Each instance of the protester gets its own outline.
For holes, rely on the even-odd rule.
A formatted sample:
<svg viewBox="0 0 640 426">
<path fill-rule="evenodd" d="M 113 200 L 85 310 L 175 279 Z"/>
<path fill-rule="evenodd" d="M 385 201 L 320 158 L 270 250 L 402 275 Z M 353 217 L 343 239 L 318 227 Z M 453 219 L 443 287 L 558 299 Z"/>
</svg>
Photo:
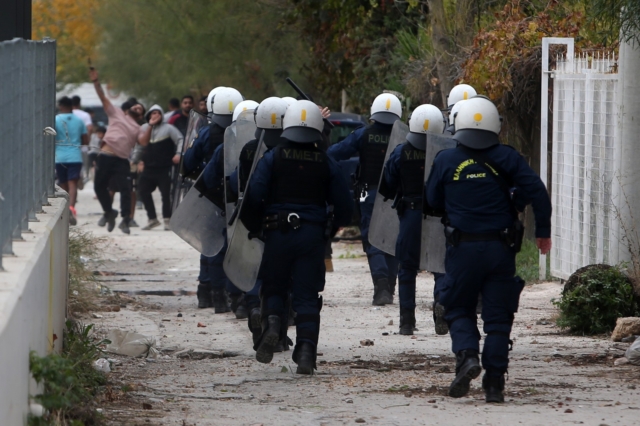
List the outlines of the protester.
<svg viewBox="0 0 640 426">
<path fill-rule="evenodd" d="M 55 147 L 55 166 L 58 183 L 62 189 L 69 193 L 70 217 L 70 224 L 74 226 L 77 222 L 75 206 L 77 197 L 78 182 L 82 167 L 82 162 L 81 145 L 87 145 L 89 140 L 86 127 L 82 120 L 72 112 L 72 100 L 65 96 L 59 100 L 58 105 L 60 113 L 56 116 L 55 125 L 57 133 Z"/>
<path fill-rule="evenodd" d="M 131 214 L 131 185 L 129 173 L 129 157 L 136 143 L 140 128 L 138 122 L 144 114 L 144 108 L 139 104 L 134 104 L 125 112 L 113 106 L 105 94 L 99 81 L 97 70 L 92 68 L 89 73 L 90 78 L 109 118 L 109 127 L 103 139 L 103 144 L 97 158 L 94 188 L 104 212 L 103 218 L 109 232 L 113 231 L 118 212 L 112 208 L 112 200 L 109 194 L 109 187 L 111 179 L 120 192 L 121 211 L 122 221 L 118 227 L 126 234 L 130 234 L 129 225 Z"/>
<path fill-rule="evenodd" d="M 199 105 L 198 110 L 201 114 L 206 115 L 208 111 L 207 110 L 207 96 L 202 96 L 199 101 Z"/>
<path fill-rule="evenodd" d="M 163 122 L 163 111 L 159 105 L 153 105 L 145 117 L 147 121 L 142 127 L 138 140 L 140 146 L 144 147 L 138 169 L 141 170 L 139 181 L 140 198 L 144 205 L 148 215 L 148 223 L 142 230 L 149 230 L 160 225 L 157 216 L 152 196 L 152 192 L 157 188 L 160 190 L 162 199 L 162 214 L 164 221 L 164 230 L 170 230 L 169 221 L 171 214 L 171 199 L 170 195 L 171 183 L 171 170 L 173 165 L 180 163 L 180 154 L 182 149 L 183 137 L 176 127 Z"/>
<path fill-rule="evenodd" d="M 175 113 L 169 120 L 169 124 L 174 125 L 185 137 L 186 133 L 189 119 L 189 114 L 194 105 L 194 101 L 193 97 L 189 95 L 185 95 L 182 99 L 181 104 L 181 108 L 179 113 Z"/>
<path fill-rule="evenodd" d="M 171 98 L 169 101 L 168 106 L 168 110 L 164 115 L 164 123 L 168 123 L 171 117 L 177 112 L 179 112 L 180 106 L 180 102 L 178 98 Z"/>
</svg>

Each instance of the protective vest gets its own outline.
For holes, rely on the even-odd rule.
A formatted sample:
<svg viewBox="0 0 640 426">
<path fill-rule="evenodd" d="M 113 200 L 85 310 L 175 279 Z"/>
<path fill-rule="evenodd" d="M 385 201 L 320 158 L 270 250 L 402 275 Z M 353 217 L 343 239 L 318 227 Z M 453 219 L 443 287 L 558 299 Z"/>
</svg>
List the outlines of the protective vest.
<svg viewBox="0 0 640 426">
<path fill-rule="evenodd" d="M 418 149 L 409 143 L 404 143 L 402 147 L 400 161 L 400 178 L 403 197 L 421 197 L 423 192 L 425 177 L 425 166 L 426 152 Z"/>
<path fill-rule="evenodd" d="M 239 161 L 238 172 L 240 191 L 244 192 L 246 185 L 248 181 L 258 145 L 258 140 L 254 139 L 245 144 L 241 151 Z"/>
<path fill-rule="evenodd" d="M 211 159 L 216 148 L 224 142 L 224 134 L 226 129 L 221 127 L 215 123 L 210 123 L 209 128 L 210 132 L 209 133 L 209 147 L 204 161 L 208 163 L 210 159 Z"/>
<path fill-rule="evenodd" d="M 324 152 L 312 145 L 305 145 L 292 143 L 274 148 L 274 160 L 270 191 L 272 204 L 312 204 L 324 207 L 328 198 L 330 179 L 330 171 L 327 157 Z"/>
<path fill-rule="evenodd" d="M 172 159 L 176 151 L 176 145 L 171 137 L 168 137 L 161 140 L 150 143 L 145 147 L 142 159 L 145 165 L 145 168 L 167 168 L 172 166 Z"/>
<path fill-rule="evenodd" d="M 360 183 L 365 183 L 371 186 L 377 186 L 380 178 L 389 142 L 392 126 L 369 125 L 363 133 L 362 138 L 363 138 L 360 150 L 360 172 L 359 179 Z"/>
</svg>

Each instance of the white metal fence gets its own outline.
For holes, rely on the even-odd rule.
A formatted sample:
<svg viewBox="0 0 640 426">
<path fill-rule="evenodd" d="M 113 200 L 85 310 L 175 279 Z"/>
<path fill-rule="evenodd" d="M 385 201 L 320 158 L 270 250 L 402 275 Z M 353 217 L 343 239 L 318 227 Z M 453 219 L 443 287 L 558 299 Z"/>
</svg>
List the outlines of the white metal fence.
<svg viewBox="0 0 640 426">
<path fill-rule="evenodd" d="M 55 85 L 56 43 L 52 41 L 27 41 L 22 39 L 0 42 L 0 150 L 3 160 L 0 169 L 0 247 L 3 255 L 12 254 L 12 240 L 21 238 L 21 232 L 28 230 L 28 220 L 37 220 L 35 214 L 41 211 L 48 197 L 54 196 L 54 138 L 43 135 L 43 128 L 55 125 Z M 0 256 L 0 271 L 2 268 L 2 260 Z"/>
<path fill-rule="evenodd" d="M 619 220 L 612 202 L 616 198 L 615 172 L 619 170 L 621 149 L 618 120 L 618 91 L 617 58 L 611 54 L 584 54 L 573 56 L 557 57 L 555 69 L 549 75 L 553 78 L 552 127 L 551 190 L 553 208 L 552 225 L 553 248 L 550 261 L 551 275 L 566 279 L 579 268 L 594 263 L 618 264 Z"/>
</svg>

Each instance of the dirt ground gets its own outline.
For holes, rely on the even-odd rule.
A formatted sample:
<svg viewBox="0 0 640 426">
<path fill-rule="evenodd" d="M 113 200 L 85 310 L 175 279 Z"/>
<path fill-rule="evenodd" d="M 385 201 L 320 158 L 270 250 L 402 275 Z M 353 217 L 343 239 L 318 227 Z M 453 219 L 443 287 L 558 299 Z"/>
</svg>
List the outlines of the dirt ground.
<svg viewBox="0 0 640 426">
<path fill-rule="evenodd" d="M 212 309 L 197 310 L 195 293 L 200 255 L 172 233 L 158 228 L 149 232 L 134 227 L 129 237 L 116 229 L 111 234 L 96 225 L 101 213 L 90 184 L 79 194 L 78 227 L 110 239 L 101 264 L 89 263 L 100 275 L 101 283 L 115 293 L 98 298 L 100 309 L 81 320 L 94 324 L 101 335 L 114 327 L 155 337 L 161 356 L 156 360 L 109 355 L 113 362 L 109 386 L 99 402 L 102 412 L 112 425 L 326 425 L 363 423 L 379 425 L 539 425 L 574 424 L 599 425 L 640 425 L 640 368 L 628 365 L 614 366 L 615 359 L 623 356 L 628 344 L 613 343 L 604 336 L 599 338 L 564 335 L 553 323 L 556 312 L 550 300 L 560 294 L 562 287 L 557 281 L 526 286 L 512 333 L 514 344 L 506 389 L 506 404 L 486 405 L 479 379 L 474 381 L 469 396 L 459 399 L 447 398 L 446 392 L 453 375 L 454 365 L 449 336 L 435 336 L 431 314 L 433 280 L 431 274 L 421 273 L 418 278 L 417 333 L 412 337 L 398 335 L 399 304 L 379 308 L 371 306 L 372 286 L 360 243 L 334 243 L 334 272 L 327 274 L 317 372 L 315 376 L 296 376 L 290 352 L 276 354 L 270 365 L 256 362 L 247 325 L 230 313 L 215 315 Z M 179 358 L 174 354 L 183 349 L 203 349 L 215 351 L 208 359 Z M 136 220 L 143 227 L 147 222 L 144 210 L 137 210 Z M 360 340 L 372 339 L 374 346 L 361 346 Z M 295 327 L 288 332 L 295 341 Z M 155 207 L 160 211 L 159 197 Z"/>
</svg>

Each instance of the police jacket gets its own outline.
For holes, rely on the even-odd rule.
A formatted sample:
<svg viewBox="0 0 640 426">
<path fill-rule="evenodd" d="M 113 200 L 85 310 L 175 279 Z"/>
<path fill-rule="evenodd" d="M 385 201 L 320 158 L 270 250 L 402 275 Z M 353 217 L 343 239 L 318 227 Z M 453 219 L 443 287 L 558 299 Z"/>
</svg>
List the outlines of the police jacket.
<svg viewBox="0 0 640 426">
<path fill-rule="evenodd" d="M 243 203 L 241 219 L 251 231 L 256 231 L 254 223 L 260 223 L 263 217 L 284 211 L 297 213 L 301 220 L 321 224 L 328 219 L 328 205 L 334 205 L 334 228 L 348 225 L 353 212 L 353 204 L 349 189 L 336 162 L 312 144 L 302 144 L 288 143 L 277 147 L 265 153 L 257 164 L 248 184 Z"/>
<path fill-rule="evenodd" d="M 380 178 L 393 125 L 384 125 L 378 122 L 374 122 L 368 126 L 359 128 L 353 132 L 338 144 L 333 145 L 327 150 L 327 154 L 337 161 L 346 160 L 359 153 L 360 161 L 359 183 L 371 186 L 377 186 Z"/>
<path fill-rule="evenodd" d="M 390 195 L 383 194 L 386 198 L 390 198 L 394 197 L 396 193 L 400 193 L 403 197 L 412 198 L 421 198 L 424 187 L 424 182 L 425 178 L 424 173 L 426 152 L 416 148 L 408 142 L 404 142 L 396 147 L 385 164 L 383 178 L 385 182 L 385 186 L 390 189 Z"/>
<path fill-rule="evenodd" d="M 425 198 L 430 207 L 446 211 L 450 225 L 466 233 L 492 233 L 513 226 L 514 217 L 507 193 L 488 173 L 485 167 L 475 163 L 461 148 L 442 150 L 435 158 L 425 189 Z M 549 238 L 551 229 L 551 202 L 546 189 L 540 178 L 529 166 L 518 152 L 510 146 L 498 144 L 479 152 L 489 161 L 502 169 L 508 176 L 503 177 L 508 184 L 517 188 L 520 197 L 531 202 L 535 216 L 535 236 L 539 238 Z"/>
<path fill-rule="evenodd" d="M 199 129 L 196 137 L 191 148 L 187 149 L 184 155 L 183 162 L 183 168 L 186 176 L 205 167 L 213 155 L 216 148 L 224 142 L 224 134 L 226 129 L 214 123 L 210 124 Z"/>
</svg>

